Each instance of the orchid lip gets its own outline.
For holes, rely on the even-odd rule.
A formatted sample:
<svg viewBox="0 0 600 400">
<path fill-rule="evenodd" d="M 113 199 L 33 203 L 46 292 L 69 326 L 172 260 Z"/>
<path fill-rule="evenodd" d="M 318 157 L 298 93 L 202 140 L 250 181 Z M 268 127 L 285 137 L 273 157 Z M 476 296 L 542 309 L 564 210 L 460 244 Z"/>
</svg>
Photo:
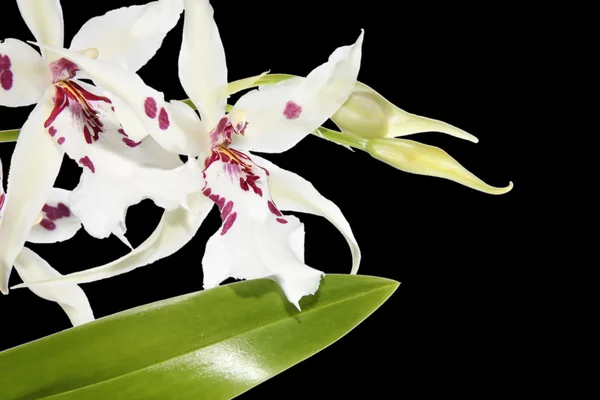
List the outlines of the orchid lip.
<svg viewBox="0 0 600 400">
<path fill-rule="evenodd" d="M 68 107 L 72 110 L 74 115 L 78 115 L 81 119 L 83 123 L 82 132 L 84 136 L 86 143 L 91 144 L 99 139 L 99 134 L 103 132 L 103 125 L 99 118 L 98 114 L 90 103 L 90 101 L 102 101 L 111 104 L 111 100 L 105 97 L 95 95 L 86 90 L 75 82 L 69 80 L 67 81 L 59 81 L 54 85 L 56 92 L 53 98 L 54 102 L 54 106 L 49 116 L 45 122 L 44 127 L 49 129 L 49 135 L 54 136 L 57 131 L 52 125 L 58 116 Z"/>
<path fill-rule="evenodd" d="M 212 179 L 207 176 L 207 171 L 211 168 L 222 168 L 222 172 L 231 179 L 234 185 L 238 185 L 243 192 L 249 192 L 260 197 L 264 195 L 263 189 L 259 186 L 259 182 L 269 175 L 269 171 L 253 163 L 252 159 L 245 153 L 229 146 L 232 142 L 232 134 L 244 135 L 248 123 L 243 112 L 239 112 L 232 115 L 222 117 L 215 128 L 209 133 L 212 145 L 212 152 L 204 161 L 203 177 L 206 182 L 202 192 L 218 206 L 223 223 L 221 235 L 225 234 L 230 230 L 239 215 L 234 211 L 235 203 L 221 194 L 214 192 L 211 186 Z M 269 207 L 272 213 L 278 216 L 283 216 L 280 212 L 273 213 L 274 203 L 270 200 L 264 205 Z M 283 218 L 277 218 L 277 221 L 283 224 L 288 222 Z M 265 187 L 268 187 L 267 182 L 263 182 Z M 257 170 L 261 168 L 264 174 Z M 219 163 L 221 165 L 213 165 Z"/>
</svg>

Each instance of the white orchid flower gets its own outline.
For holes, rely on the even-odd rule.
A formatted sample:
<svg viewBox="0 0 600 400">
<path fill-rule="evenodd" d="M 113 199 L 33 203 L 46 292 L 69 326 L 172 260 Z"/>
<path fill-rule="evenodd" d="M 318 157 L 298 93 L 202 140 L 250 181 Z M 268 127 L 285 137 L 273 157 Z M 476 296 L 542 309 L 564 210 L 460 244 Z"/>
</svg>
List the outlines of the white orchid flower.
<svg viewBox="0 0 600 400">
<path fill-rule="evenodd" d="M 295 217 L 282 214 L 281 210 L 304 212 L 324 216 L 340 230 L 351 248 L 353 259 L 352 274 L 357 272 L 360 260 L 360 251 L 348 223 L 337 206 L 325 198 L 306 180 L 248 152 L 282 152 L 290 148 L 321 125 L 346 101 L 356 82 L 361 57 L 362 33 L 354 45 L 341 47 L 334 51 L 327 62 L 314 70 L 305 78 L 296 78 L 275 86 L 252 91 L 241 97 L 230 114 L 226 116 L 227 72 L 224 51 L 209 2 L 202 0 L 186 0 L 183 40 L 179 61 L 179 72 L 182 85 L 201 114 L 202 120 L 184 103 L 166 104 L 161 94 L 147 87 L 132 73 L 73 52 L 55 50 L 62 56 L 77 64 L 90 75 L 97 85 L 107 88 L 135 113 L 149 131 L 161 129 L 161 115 L 196 137 L 204 138 L 206 152 L 200 154 L 198 161 L 204 165 L 204 187 L 202 192 L 190 197 L 189 204 L 193 214 L 182 209 L 165 212 L 158 228 L 148 240 L 128 255 L 108 265 L 72 274 L 54 282 L 88 282 L 117 275 L 150 263 L 174 253 L 193 237 L 214 202 L 219 206 L 223 223 L 221 229 L 208 241 L 203 261 L 205 289 L 215 286 L 230 276 L 239 279 L 271 278 L 280 284 L 290 301 L 299 308 L 299 298 L 317 291 L 322 272 L 304 265 L 304 225 Z"/>
<path fill-rule="evenodd" d="M 68 204 L 68 196 L 70 192 L 62 189 L 54 188 L 48 200 L 44 205 L 35 223 L 30 229 L 26 240 L 33 243 L 51 243 L 63 241 L 73 237 L 81 227 L 81 223 L 71 212 Z M 50 286 L 31 287 L 31 290 L 40 297 L 58 303 L 66 313 L 74 327 L 78 325 L 95 320 L 88 300 L 82 289 L 75 284 L 67 283 Z M 24 246 L 14 262 L 17 272 L 24 282 L 31 282 L 63 276 L 38 255 Z M 4 190 L 2 164 L 0 160 L 0 226 L 2 223 L 4 202 L 6 197 Z"/>
<path fill-rule="evenodd" d="M 113 233 L 126 243 L 124 219 L 127 207 L 148 197 L 163 208 L 173 209 L 185 203 L 188 194 L 197 191 L 201 185 L 198 181 L 199 170 L 190 163 L 183 165 L 178 156 L 163 149 L 151 138 L 143 139 L 147 132 L 139 125 L 121 124 L 119 115 L 113 111 L 117 97 L 74 78 L 80 67 L 56 53 L 42 48 L 42 56 L 27 44 L 15 39 L 8 39 L 0 44 L 0 105 L 12 107 L 37 104 L 22 129 L 11 162 L 5 206 L 6 213 L 0 233 L 0 291 L 7 293 L 7 283 L 13 263 L 50 192 L 58 172 L 65 152 L 83 168 L 81 182 L 70 197 L 71 208 L 92 236 L 103 239 Z M 99 59 L 133 72 L 140 68 L 156 53 L 164 37 L 176 24 L 183 10 L 182 0 L 159 0 L 143 5 L 117 9 L 88 21 L 74 37 L 70 47 L 85 59 Z M 22 15 L 39 44 L 63 48 L 63 19 L 59 0 L 17 0 Z M 120 109 L 128 122 L 126 107 L 121 105 Z"/>
</svg>

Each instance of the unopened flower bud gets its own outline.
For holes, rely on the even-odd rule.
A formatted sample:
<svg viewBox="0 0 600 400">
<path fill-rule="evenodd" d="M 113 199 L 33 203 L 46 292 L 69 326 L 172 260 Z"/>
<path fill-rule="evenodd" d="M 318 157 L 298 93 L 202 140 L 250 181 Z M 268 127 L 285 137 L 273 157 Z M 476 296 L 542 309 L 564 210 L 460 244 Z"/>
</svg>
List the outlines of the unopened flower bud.
<svg viewBox="0 0 600 400">
<path fill-rule="evenodd" d="M 435 131 L 444 133 L 477 143 L 476 137 L 462 130 L 444 122 L 408 113 L 397 107 L 371 88 L 357 81 L 352 94 L 342 106 L 331 118 L 344 133 L 365 138 L 388 138 L 399 137 L 422 132 Z"/>
<path fill-rule="evenodd" d="M 367 151 L 375 158 L 403 171 L 416 174 L 433 176 L 451 180 L 476 190 L 490 194 L 503 194 L 509 192 L 514 185 L 510 181 L 508 187 L 498 188 L 488 185 L 466 169 L 440 148 L 404 139 L 376 138 L 367 141 Z"/>
</svg>

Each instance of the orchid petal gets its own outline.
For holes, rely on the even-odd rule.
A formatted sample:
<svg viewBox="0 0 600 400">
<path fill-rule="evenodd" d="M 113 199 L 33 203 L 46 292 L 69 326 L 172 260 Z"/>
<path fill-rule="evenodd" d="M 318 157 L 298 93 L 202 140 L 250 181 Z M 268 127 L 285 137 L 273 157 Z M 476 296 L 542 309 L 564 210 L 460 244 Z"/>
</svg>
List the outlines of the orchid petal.
<svg viewBox="0 0 600 400">
<path fill-rule="evenodd" d="M 54 181 L 59 171 L 63 156 L 63 152 L 43 127 L 44 123 L 51 109 L 49 98 L 52 91 L 48 90 L 46 94 L 34 109 L 27 120 L 22 129 L 12 157 L 9 171 L 7 192 L 4 203 L 2 219 L 0 225 L 0 291 L 7 293 L 7 286 L 9 277 L 14 261 L 23 247 L 31 228 L 36 222 L 41 211 L 51 192 Z"/>
<path fill-rule="evenodd" d="M 127 208 L 146 198 L 151 198 L 158 206 L 168 210 L 173 210 L 183 204 L 187 208 L 187 195 L 199 191 L 202 185 L 201 176 L 201 171 L 190 162 L 174 170 L 166 170 L 137 167 L 120 158 L 114 157 L 107 157 L 103 160 L 108 165 L 112 164 L 115 169 L 101 174 L 99 168 L 95 174 L 84 169 L 79 186 L 72 193 L 69 199 L 72 205 L 73 212 L 80 217 L 87 232 L 94 237 L 103 238 L 113 233 L 119 237 L 126 233 L 125 218 Z M 117 171 L 121 171 L 121 175 L 116 175 Z"/>
<path fill-rule="evenodd" d="M 0 220 L 1 222 L 2 214 L 2 210 L 4 205 L 5 199 L 5 192 L 3 182 L 3 168 L 2 163 L 0 158 Z"/>
<path fill-rule="evenodd" d="M 290 148 L 316 129 L 335 113 L 346 100 L 354 88 L 360 64 L 363 32 L 354 45 L 341 47 L 334 51 L 327 62 L 314 70 L 305 78 L 294 78 L 285 80 L 273 86 L 262 87 L 246 94 L 236 103 L 233 112 L 237 109 L 245 112 L 248 125 L 244 136 L 236 136 L 233 143 L 236 147 L 268 153 L 282 152 Z"/>
<path fill-rule="evenodd" d="M 92 59 L 72 51 L 56 48 L 50 48 L 61 56 L 78 65 L 80 69 L 85 71 L 97 85 L 110 93 L 117 117 L 124 127 L 135 125 L 125 123 L 123 119 L 134 115 L 138 117 L 145 129 L 162 147 L 169 151 L 190 156 L 195 156 L 209 149 L 202 147 L 207 143 L 203 140 L 202 135 L 206 136 L 207 132 L 198 136 L 197 132 L 191 133 L 187 132 L 177 124 L 177 118 L 171 116 L 172 106 L 164 100 L 163 94 L 145 85 L 142 79 L 135 73 L 116 66 L 101 60 Z M 119 112 L 123 103 L 132 109 L 124 113 Z M 113 101 L 115 96 L 120 98 L 122 102 Z"/>
<path fill-rule="evenodd" d="M 223 222 L 222 229 L 208 241 L 203 262 L 205 288 L 214 287 L 229 277 L 240 279 L 271 278 L 280 284 L 289 299 L 297 308 L 300 297 L 315 293 L 323 273 L 305 265 L 303 259 L 303 249 L 298 248 L 298 239 L 302 225 L 295 217 L 285 216 L 279 211 L 270 195 L 268 183 L 269 171 L 254 163 L 249 156 L 234 149 L 221 148 L 216 148 L 204 171 L 206 187 L 203 193 L 218 205 Z"/>
<path fill-rule="evenodd" d="M 259 223 L 247 214 L 242 214 L 227 233 L 223 235 L 219 232 L 215 233 L 207 242 L 205 254 L 202 261 L 204 276 L 204 288 L 208 289 L 216 286 L 229 277 L 237 279 L 251 279 L 268 278 L 273 280 L 281 286 L 289 301 L 300 310 L 299 301 L 303 296 L 315 294 L 319 286 L 320 280 L 324 273 L 305 265 L 300 256 L 304 250 L 299 248 L 303 243 L 303 225 L 296 217 L 286 216 L 287 223 L 283 225 L 272 219 Z"/>
<path fill-rule="evenodd" d="M 68 199 L 70 191 L 58 188 L 54 188 L 51 193 L 42 210 L 42 218 L 40 222 L 33 226 L 27 238 L 27 242 L 38 243 L 52 243 L 65 241 L 73 237 L 81 227 L 81 222 L 70 210 Z"/>
<path fill-rule="evenodd" d="M 172 100 L 164 105 L 168 111 L 171 117 L 180 128 L 189 134 L 194 136 L 199 149 L 203 149 L 197 155 L 201 160 L 209 154 L 211 146 L 209 136 L 204 124 L 200 119 L 198 115 L 191 106 L 182 101 Z"/>
<path fill-rule="evenodd" d="M 51 75 L 47 64 L 33 48 L 21 41 L 14 39 L 7 39 L 3 42 L 0 42 L 0 105 L 4 106 L 15 107 L 24 106 L 36 103 L 43 95 L 45 90 L 51 83 Z"/>
<path fill-rule="evenodd" d="M 49 131 L 69 156 L 84 168 L 79 185 L 69 197 L 71 209 L 81 220 L 87 232 L 98 238 L 104 238 L 113 233 L 123 240 L 126 229 L 125 224 L 126 208 L 147 198 L 152 199 L 160 208 L 173 209 L 186 204 L 188 195 L 202 190 L 202 169 L 194 163 L 183 165 L 178 156 L 163 149 L 149 136 L 140 143 L 131 140 L 115 118 L 110 101 L 96 93 L 97 88 L 82 82 L 76 83 L 72 81 L 64 88 L 58 87 L 55 103 L 63 105 L 64 101 L 60 97 L 62 92 L 70 103 L 48 121 Z"/>
<path fill-rule="evenodd" d="M 62 7 L 61 9 L 60 0 L 17 0 L 17 5 L 24 20 L 38 42 L 45 45 L 59 47 L 63 47 L 64 41 L 64 25 Z M 44 48 L 41 53 L 46 61 L 50 62 L 55 60 L 55 54 L 49 54 Z"/>
<path fill-rule="evenodd" d="M 141 5 L 120 8 L 108 12 L 102 16 L 95 17 L 86 22 L 75 36 L 69 49 L 76 50 L 84 50 L 90 48 L 98 49 L 99 53 L 98 58 L 134 72 L 138 70 L 150 60 L 161 46 L 165 36 L 176 25 L 183 10 L 183 0 L 160 0 Z"/>
<path fill-rule="evenodd" d="M 476 190 L 491 194 L 503 194 L 509 192 L 513 186 L 511 181 L 507 187 L 499 188 L 488 185 L 471 173 L 440 148 L 404 139 L 370 139 L 367 143 L 367 151 L 375 158 L 403 171 L 422 175 L 426 175 L 448 179 Z"/>
<path fill-rule="evenodd" d="M 34 282 L 13 286 L 14 289 L 18 288 L 51 285 L 59 283 L 75 283 L 75 284 L 92 282 L 116 276 L 150 264 L 173 254 L 179 250 L 193 238 L 214 204 L 201 193 L 190 195 L 189 203 L 191 212 L 181 208 L 165 212 L 154 232 L 142 244 L 126 255 L 117 260 L 105 265 L 70 274 L 60 278 L 51 280 Z"/>
<path fill-rule="evenodd" d="M 345 238 L 350 248 L 353 260 L 351 273 L 356 274 L 360 265 L 361 255 L 360 249 L 349 224 L 339 208 L 331 201 L 320 194 L 311 183 L 298 175 L 289 171 L 283 169 L 263 158 L 253 155 L 253 160 L 258 164 L 269 171 L 268 181 L 271 194 L 275 203 L 280 209 L 284 210 L 307 213 L 322 216 L 329 220 L 342 234 Z"/>
<path fill-rule="evenodd" d="M 95 86 L 97 92 L 111 100 L 115 115 L 114 117 L 119 121 L 124 131 L 127 132 L 128 138 L 134 142 L 140 142 L 144 139 L 150 136 L 143 123 L 138 117 L 135 110 L 119 97 L 111 94 L 102 88 Z"/>
<path fill-rule="evenodd" d="M 474 136 L 445 122 L 409 113 L 397 107 L 367 85 L 357 82 L 352 94 L 344 104 L 331 118 L 341 130 L 345 133 L 367 138 L 399 137 L 422 132 L 435 131 L 440 132 L 476 143 L 478 139 Z"/>
<path fill-rule="evenodd" d="M 44 286 L 34 287 L 30 288 L 35 294 L 47 300 L 56 302 L 63 308 L 74 327 L 94 320 L 94 316 L 89 302 L 84 292 L 79 286 L 72 284 L 59 284 L 61 285 Z M 19 275 L 24 282 L 32 282 L 60 277 L 63 276 L 38 255 L 28 248 L 23 248 L 15 261 L 15 267 Z"/>
<path fill-rule="evenodd" d="M 227 95 L 227 70 L 225 54 L 217 26 L 213 19 L 213 9 L 207 0 L 184 0 L 185 6 L 183 39 L 179 59 L 179 73 L 181 84 L 197 108 L 205 125 L 209 129 L 214 128 L 225 113 Z"/>
</svg>

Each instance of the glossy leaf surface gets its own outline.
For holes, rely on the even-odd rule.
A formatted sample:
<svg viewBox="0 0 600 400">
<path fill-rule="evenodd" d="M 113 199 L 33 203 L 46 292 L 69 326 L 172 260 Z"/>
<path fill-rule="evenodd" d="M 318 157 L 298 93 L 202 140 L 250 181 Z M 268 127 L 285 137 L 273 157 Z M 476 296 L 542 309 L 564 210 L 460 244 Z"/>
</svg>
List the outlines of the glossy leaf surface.
<svg viewBox="0 0 600 400">
<path fill-rule="evenodd" d="M 0 399 L 19 399 L 230 399 L 242 393 L 323 349 L 347 333 L 379 307 L 398 288 L 398 282 L 376 277 L 331 274 L 325 277 L 317 294 L 301 299 L 302 312 L 298 312 L 286 299 L 278 285 L 271 280 L 263 279 L 240 282 L 155 303 L 119 313 L 79 327 L 70 329 L 0 353 Z"/>
</svg>

